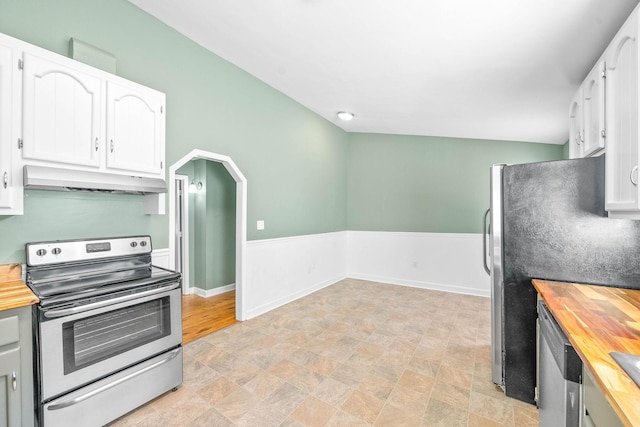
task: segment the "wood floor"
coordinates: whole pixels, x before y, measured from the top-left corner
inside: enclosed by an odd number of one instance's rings
[[[182,295],[183,335],[183,344],[187,343],[230,325],[236,323],[235,312],[235,290],[212,297],[205,298],[195,295]]]

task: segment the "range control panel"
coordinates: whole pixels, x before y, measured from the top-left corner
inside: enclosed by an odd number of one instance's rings
[[[150,236],[132,236],[127,237],[100,239],[74,240],[65,240],[45,242],[29,243],[26,244],[26,251],[27,265],[32,266],[44,265],[87,260],[135,255],[151,253],[152,249],[151,240]]]

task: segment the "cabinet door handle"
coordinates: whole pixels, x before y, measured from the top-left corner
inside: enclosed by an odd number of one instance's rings
[[[5,171],[3,175],[3,185],[4,189],[6,189],[8,185],[8,173]]]
[[[632,169],[629,176],[631,183],[635,186],[637,186],[637,173],[636,176],[636,180],[634,180],[634,172],[637,172],[638,168],[638,166],[637,165],[632,168]]]
[[[17,376],[16,372],[13,372],[11,377],[12,379],[12,387],[15,392],[17,389]]]
[[[582,141],[583,143],[583,138],[581,132],[577,132],[575,136],[575,140],[577,144],[577,145],[581,145]]]
[[[95,139],[95,151],[98,151],[99,147],[99,141],[97,137]]]
[[[114,149],[114,142],[112,138],[110,141],[110,152],[113,153]]]

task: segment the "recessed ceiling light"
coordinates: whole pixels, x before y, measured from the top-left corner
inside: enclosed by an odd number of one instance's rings
[[[348,121],[353,119],[354,118],[354,114],[350,112],[342,111],[341,111],[337,113],[337,115],[341,120]]]

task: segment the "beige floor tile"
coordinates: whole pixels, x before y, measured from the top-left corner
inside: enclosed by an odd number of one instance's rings
[[[439,400],[431,398],[428,404],[425,415],[423,419],[423,425],[430,427],[462,427],[467,426],[468,418],[468,412],[465,410],[448,404]]]
[[[281,360],[266,371],[284,380],[287,380],[292,377],[296,375],[302,368],[301,366],[291,361],[287,360]]]
[[[469,407],[469,412],[498,422],[507,425],[513,425],[514,421],[514,416],[513,405],[510,401],[510,399],[502,399],[491,397],[481,393],[471,392]]]
[[[314,425],[341,426],[379,425],[406,426],[537,426],[539,413],[534,406],[508,398],[490,380],[490,303],[486,298],[389,285],[352,279],[347,279],[249,321],[235,324],[184,346],[184,384],[174,393],[167,393],[114,422],[112,426],[271,426],[296,427]]]
[[[375,397],[383,401],[387,399],[395,387],[395,383],[385,380],[370,373],[364,377],[358,386],[358,389],[365,393]]]
[[[376,419],[384,404],[384,402],[374,397],[357,390],[354,390],[342,406],[342,410],[369,423],[373,423]]]
[[[473,379],[473,375],[469,373],[453,367],[449,365],[442,364],[439,369],[436,378],[441,381],[469,390],[471,390]]]
[[[235,421],[234,426],[239,427],[254,427],[258,426],[263,427],[275,427],[279,426],[288,418],[287,414],[274,405],[263,402],[261,402],[243,415]],[[216,426],[218,425],[211,423],[210,426]]]
[[[256,377],[256,376],[263,371],[258,367],[249,363],[245,363],[247,364],[242,364],[236,368],[226,373],[224,376],[235,383],[241,386],[244,385]]]
[[[436,378],[440,365],[441,364],[432,360],[419,357],[414,355],[407,367],[409,369],[416,372],[429,377]]]
[[[531,405],[525,407],[517,405],[513,405],[514,417],[514,422],[515,426],[520,427],[535,427],[539,425],[539,417],[538,410],[535,406]]]
[[[213,404],[225,398],[240,386],[225,377],[219,377],[208,384],[201,387],[197,390],[197,394],[209,402]]]
[[[500,423],[494,420],[488,418],[482,417],[471,412],[469,415],[468,427],[505,427],[505,424]],[[521,425],[515,424],[519,427]]]
[[[399,407],[389,403],[386,403],[374,424],[377,427],[411,427],[420,426],[423,420],[422,414],[417,416],[413,413],[406,410],[406,408]]]
[[[394,406],[402,408],[413,417],[420,417],[424,415],[428,400],[428,396],[415,390],[413,390],[398,384],[396,386],[386,402],[388,404],[393,404]]]
[[[312,393],[323,381],[326,377],[307,368],[304,368],[295,375],[288,380],[289,383],[304,391],[308,393]]]
[[[404,371],[404,372],[398,383],[399,384],[405,387],[418,392],[424,395],[426,394],[430,394],[436,380],[432,377],[427,376],[408,369]]]
[[[277,389],[264,400],[267,404],[272,404],[285,413],[290,414],[301,402],[305,400],[308,394],[288,383],[285,383]]]
[[[313,395],[336,408],[340,408],[345,401],[350,395],[354,389],[349,386],[332,378],[325,378],[323,382],[314,390]]]
[[[337,411],[332,417],[326,425],[328,427],[363,427],[370,426],[373,424],[364,420],[349,413],[342,411]]]
[[[436,380],[432,392],[432,396],[443,402],[455,407],[460,408],[466,411],[469,406],[470,391],[450,384],[442,381]]]
[[[319,355],[314,359],[308,362],[306,366],[313,371],[323,375],[328,376],[336,370],[342,363],[329,357]]]
[[[348,363],[342,363],[331,375],[331,377],[349,386],[353,387],[357,387],[364,377],[368,374],[372,367],[365,365],[354,364]]]
[[[314,397],[307,397],[298,407],[298,408],[291,413],[291,417],[306,426],[313,427],[321,427],[326,424],[336,411],[332,406]]]
[[[210,409],[198,415],[194,420],[190,421],[189,426],[192,427],[208,427],[212,426],[221,427],[231,427],[235,425],[228,419],[214,409]]]
[[[284,384],[284,380],[279,378],[274,375],[264,371],[262,371],[257,375],[250,381],[243,386],[244,388],[262,398],[265,398],[273,393],[280,387]]]
[[[223,399],[215,403],[215,407],[217,411],[230,420],[234,422],[238,421],[241,417],[251,410],[260,403],[261,399],[256,395],[248,391],[243,388],[239,388],[231,393]]]

